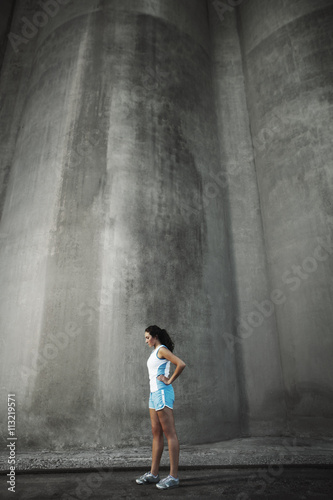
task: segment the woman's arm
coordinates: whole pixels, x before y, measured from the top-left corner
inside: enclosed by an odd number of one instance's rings
[[[159,350],[158,354],[161,354],[161,358],[162,357],[166,359],[175,365],[176,365],[176,368],[174,372],[170,378],[168,378],[163,375],[158,375],[157,379],[163,382],[167,385],[168,385],[172,384],[175,379],[179,376],[186,366],[186,364],[181,359],[176,356],[168,349],[162,346]]]

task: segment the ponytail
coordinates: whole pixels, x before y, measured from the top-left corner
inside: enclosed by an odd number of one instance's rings
[[[171,339],[168,333],[165,329],[162,329],[155,325],[151,325],[144,330],[148,333],[153,337],[158,337],[159,341],[164,345],[172,352],[173,352],[174,347],[174,343]]]

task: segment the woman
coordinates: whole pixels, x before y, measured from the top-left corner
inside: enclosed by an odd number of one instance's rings
[[[154,349],[147,362],[150,384],[149,410],[150,414],[153,438],[152,451],[152,460],[151,471],[146,473],[135,481],[140,484],[156,483],[157,488],[162,489],[169,489],[179,486],[178,472],[179,452],[179,444],[176,432],[173,413],[174,391],[171,385],[184,369],[186,365],[183,361],[172,353],[174,345],[167,332],[154,324],[145,329],[145,340],[149,347],[153,347]],[[168,477],[160,481],[158,473],[161,456],[163,451],[164,441],[163,432],[167,438],[170,460],[170,473]],[[177,366],[174,372],[169,378],[170,362]]]

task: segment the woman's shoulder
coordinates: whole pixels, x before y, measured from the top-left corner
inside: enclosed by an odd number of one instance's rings
[[[163,349],[163,348],[167,350],[167,351],[169,350],[165,345],[161,345],[157,348],[157,352],[156,354],[159,359],[163,359],[164,358],[163,355],[160,358],[159,354],[163,354]],[[162,348],[162,352],[160,352],[161,350]]]

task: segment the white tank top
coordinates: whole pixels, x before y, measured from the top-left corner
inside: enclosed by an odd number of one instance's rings
[[[157,376],[162,375],[168,377],[170,369],[170,362],[166,359],[160,359],[157,355],[160,347],[167,347],[164,345],[162,345],[157,348],[153,350],[153,351],[148,359],[147,364],[149,376],[150,386],[150,392],[154,392],[166,386],[161,380],[157,380]]]

